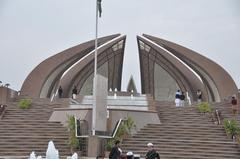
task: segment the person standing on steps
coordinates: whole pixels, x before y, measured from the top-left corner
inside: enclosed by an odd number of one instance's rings
[[[238,112],[237,105],[237,98],[236,100],[235,96],[232,96],[231,102],[232,106],[232,112],[234,117],[236,117],[236,116]]]
[[[183,107],[185,106],[185,96],[183,91],[182,94],[181,93],[180,98],[181,101],[180,104],[181,102],[180,106]]]
[[[202,93],[198,88],[197,93],[197,102],[200,103],[202,102]]]
[[[181,94],[180,90],[177,90],[177,91],[175,95],[175,101],[176,107],[179,107],[180,105],[180,98]]]
[[[63,90],[61,86],[59,86],[58,90],[58,94],[59,98],[62,98]]]
[[[75,85],[72,91],[72,98],[75,99],[76,99],[77,93],[77,87]]]
[[[115,145],[111,150],[109,155],[109,159],[120,159],[121,152],[120,151],[120,142],[118,139],[115,143]]]
[[[145,157],[145,159],[160,159],[160,156],[158,152],[157,154],[157,152],[154,148],[153,144],[152,143],[148,143],[147,145],[149,150],[148,151]]]

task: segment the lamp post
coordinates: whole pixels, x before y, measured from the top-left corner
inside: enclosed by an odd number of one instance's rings
[[[2,81],[0,81],[0,93],[1,97],[0,104],[1,105],[3,101],[3,92],[2,85]]]
[[[92,133],[93,137],[95,135],[96,127],[96,97],[97,81],[97,53],[98,55],[97,51],[98,35],[98,0],[96,0],[96,19],[95,23],[96,21],[95,28],[95,46],[94,63],[94,69],[93,86],[93,98],[92,115]]]
[[[101,1],[103,0],[96,0],[96,13],[95,30],[95,47],[94,64],[94,70],[93,87],[93,99],[92,116],[92,133],[93,137],[95,135],[96,127],[96,104],[97,106],[96,102],[97,84],[97,58],[98,50],[97,52],[98,36],[98,19],[99,15],[101,17],[102,8],[101,5]]]

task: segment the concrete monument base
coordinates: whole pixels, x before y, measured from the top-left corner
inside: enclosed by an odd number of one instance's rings
[[[102,152],[101,151],[101,139],[97,136],[89,136],[88,141],[88,152],[87,156],[90,157],[96,158],[97,156],[101,156]]]

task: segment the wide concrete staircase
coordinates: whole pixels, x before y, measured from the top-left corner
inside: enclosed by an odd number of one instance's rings
[[[221,112],[221,117],[225,119],[236,119],[240,125],[240,110],[238,110],[238,112],[234,117],[232,110],[232,104],[228,101],[224,101],[226,102],[214,103],[212,104],[214,109],[216,109]]]
[[[58,102],[53,103],[46,99],[35,99],[29,109],[22,109],[18,108],[18,102],[9,102],[5,113],[2,119],[0,119],[0,158],[6,158],[6,156],[12,156],[12,158],[16,158],[21,157],[26,158],[33,150],[38,155],[45,156],[48,144],[51,139],[54,142],[55,146],[59,151],[59,156],[65,156],[70,155],[70,149],[68,145],[68,135],[67,128],[63,127],[62,123],[54,122],[47,122],[54,108],[65,107],[64,105]]]
[[[195,107],[188,107],[178,108],[174,107],[172,103],[162,102],[156,102],[156,104],[160,119],[163,124],[150,124],[146,126],[130,138],[123,141],[122,148],[125,152],[132,151],[136,154],[140,154],[144,158],[147,151],[147,143],[152,142],[155,148],[160,154],[161,159],[240,159],[240,147],[228,137],[227,137],[224,129],[222,125],[217,125],[212,122],[210,117],[207,115],[200,114]]]

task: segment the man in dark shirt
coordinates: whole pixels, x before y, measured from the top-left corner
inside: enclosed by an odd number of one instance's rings
[[[153,145],[152,143],[148,143],[147,145],[149,149],[149,150],[146,155],[145,158],[148,159],[160,159],[160,155],[155,151],[157,150],[154,150]]]
[[[202,92],[198,89],[197,91],[198,103],[202,102]]]
[[[59,98],[62,98],[63,90],[61,86],[59,86],[58,92]]]
[[[180,96],[181,103],[180,105],[182,108],[185,104],[185,96],[183,91],[182,94]]]
[[[232,96],[231,102],[232,106],[232,110],[234,117],[236,115],[238,110],[237,109],[237,98],[236,100],[235,96]]]
[[[75,99],[76,99],[77,93],[77,87],[75,85],[72,91],[72,98]]]
[[[115,145],[111,150],[109,155],[109,159],[120,159],[121,152],[119,150],[120,141],[118,139],[115,143]]]

